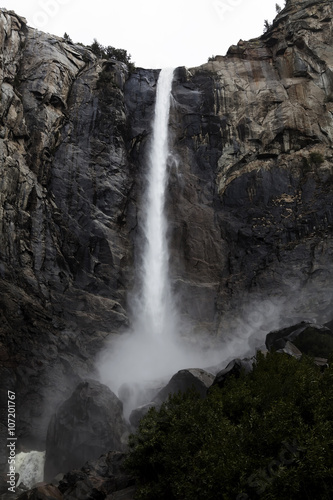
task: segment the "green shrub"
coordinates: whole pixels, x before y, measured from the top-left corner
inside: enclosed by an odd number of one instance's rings
[[[222,389],[214,386],[205,400],[193,392],[175,395],[162,405],[160,412],[153,409],[142,419],[137,433],[130,437],[130,451],[126,466],[137,478],[137,500],[202,500],[259,498],[266,499],[329,499],[333,486],[333,371],[331,367],[322,373],[310,358],[304,357],[299,361],[286,355],[273,353],[266,356],[259,355],[253,372],[236,379],[231,377]]]
[[[123,49],[117,49],[111,46],[106,47],[102,45],[95,39],[89,48],[97,57],[107,59],[111,59],[111,58],[124,63],[127,65],[130,72],[134,71],[135,67],[134,63],[131,60],[131,55],[127,53],[127,51]]]
[[[65,32],[63,36],[64,40],[67,42],[72,43],[72,40],[69,35]]]
[[[311,171],[311,166],[309,162],[309,159],[305,156],[303,156],[302,159],[302,168],[303,172],[307,172]]]
[[[324,158],[322,154],[318,152],[315,151],[310,153],[309,158],[310,163],[317,167],[321,165],[324,161]]]
[[[107,87],[111,84],[112,85],[114,81],[114,77],[113,73],[106,68],[102,68],[104,69],[100,72],[99,77],[97,81],[97,88],[101,89],[105,89]]]

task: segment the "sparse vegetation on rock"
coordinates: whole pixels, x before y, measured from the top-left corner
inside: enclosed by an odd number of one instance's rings
[[[127,53],[126,49],[118,49],[111,46],[104,46],[99,43],[95,38],[93,42],[89,48],[98,58],[113,59],[125,63],[128,67],[129,71],[133,71],[135,69],[135,65],[131,60],[131,55]]]

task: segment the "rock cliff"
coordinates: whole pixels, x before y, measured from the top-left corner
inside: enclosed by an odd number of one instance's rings
[[[120,334],[128,323],[127,293],[134,287],[134,270],[143,237],[138,226],[158,71],[138,69],[131,73],[121,61],[99,59],[87,48],[32,29],[16,13],[0,10],[1,71],[0,134],[0,287],[1,437],[7,437],[6,416],[7,389],[17,392],[17,431],[22,447],[44,448],[47,424],[58,402],[67,398],[82,378],[94,373],[93,358],[109,335]],[[235,331],[283,326],[288,320],[305,319],[328,321],[332,308],[333,247],[332,232],[333,134],[333,4],[327,0],[306,1],[290,0],[263,36],[231,47],[225,57],[220,56],[197,68],[176,68],[170,124],[173,154],[170,158],[167,212],[170,223],[171,274],[183,316],[192,332],[204,330],[215,335],[232,335]]]

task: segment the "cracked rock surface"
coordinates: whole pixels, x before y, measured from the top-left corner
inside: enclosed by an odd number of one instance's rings
[[[0,402],[5,405],[9,389],[20,395],[17,405],[17,430],[21,448],[45,449],[46,429],[52,414],[86,376],[94,377],[94,359],[107,337],[121,334],[130,322],[126,296],[135,284],[135,271],[143,241],[140,220],[158,70],[137,69],[131,73],[123,62],[99,59],[87,48],[32,29],[20,15],[0,9],[1,72],[0,143]],[[167,195],[172,284],[176,292],[187,336],[203,331],[232,341],[238,333],[247,345],[249,335],[260,340],[268,331],[304,320],[324,322],[331,319],[333,265],[332,219],[333,153],[333,7],[328,0],[302,1],[290,0],[263,36],[231,46],[228,53],[196,68],[177,68],[174,76],[170,122],[172,149],[168,164],[169,176]],[[1,407],[0,437],[6,437],[6,406]]]

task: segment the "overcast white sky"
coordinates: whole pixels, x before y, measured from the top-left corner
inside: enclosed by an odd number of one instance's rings
[[[161,1],[151,0],[2,0],[1,6],[27,18],[28,24],[42,31],[62,36],[66,31],[74,42],[80,42],[89,46],[95,37],[102,45],[109,45],[127,50],[136,66],[147,68],[154,68],[184,66],[191,67],[205,63],[209,56],[225,54],[229,46],[236,43],[241,39],[246,40],[259,36],[263,33],[264,19],[272,21],[276,15],[275,2],[284,7],[284,0],[167,0]]]

